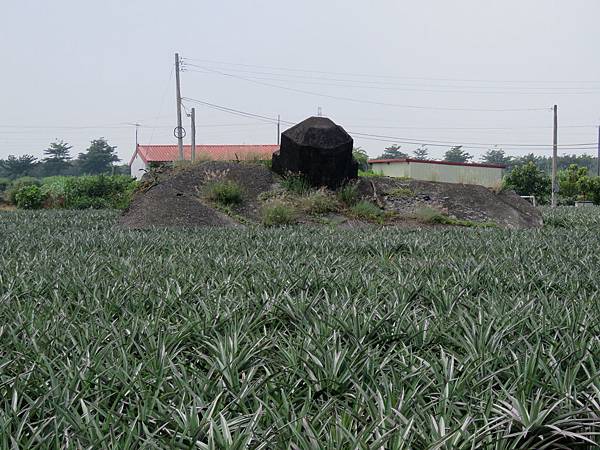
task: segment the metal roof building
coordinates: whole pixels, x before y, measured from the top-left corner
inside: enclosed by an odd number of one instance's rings
[[[373,171],[381,173],[386,176],[395,177],[404,177],[417,180],[439,182],[480,185],[491,188],[498,187],[502,183],[503,170],[507,166],[494,164],[462,163],[443,161],[435,161],[406,158],[407,159],[376,159],[368,161],[370,167]]]

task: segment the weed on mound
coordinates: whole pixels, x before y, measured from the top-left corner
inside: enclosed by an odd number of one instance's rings
[[[425,230],[316,228],[308,227],[136,231],[115,227],[116,213],[90,211],[0,212],[0,448],[133,448],[468,449],[598,448],[600,384],[598,376],[600,308],[598,208],[567,219],[567,212],[554,211],[553,226],[532,230],[442,228]]]

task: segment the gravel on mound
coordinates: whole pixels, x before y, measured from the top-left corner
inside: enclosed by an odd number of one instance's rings
[[[243,204],[233,209],[235,213],[256,220],[259,216],[258,194],[270,190],[273,180],[273,175],[265,166],[258,164],[217,161],[209,161],[171,172],[169,177],[146,189],[136,193],[129,208],[125,210],[119,221],[120,225],[132,228],[167,227],[224,226],[235,226],[239,224],[229,216],[218,211],[203,200],[202,189],[206,184],[218,179],[234,181],[243,189]]]
[[[478,222],[492,222],[504,228],[531,228],[543,226],[542,214],[528,202],[513,192],[507,191],[496,193],[492,190],[482,186],[400,179],[385,177],[374,177],[360,180],[359,185],[359,192],[364,196],[373,196],[373,186],[375,186],[377,204],[384,205],[385,209],[394,211],[402,215],[409,216],[419,210],[427,207],[437,209],[446,214],[457,219]]]

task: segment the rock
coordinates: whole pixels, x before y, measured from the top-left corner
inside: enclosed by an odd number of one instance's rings
[[[347,180],[358,178],[358,164],[352,157],[353,139],[343,128],[327,118],[321,117],[311,117],[282,133],[280,150],[273,154],[272,163],[272,169],[277,173],[283,176],[293,173],[302,175],[315,187],[326,186],[333,189],[337,188]]]

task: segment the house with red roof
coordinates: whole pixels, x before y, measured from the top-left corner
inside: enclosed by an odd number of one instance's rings
[[[242,160],[270,160],[273,153],[279,149],[279,145],[196,145],[196,160],[222,160],[229,161]],[[143,175],[150,167],[170,163],[179,160],[179,150],[177,145],[138,145],[129,163],[132,177],[140,179]],[[184,145],[184,160],[191,161],[191,145]]]

